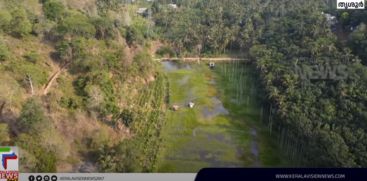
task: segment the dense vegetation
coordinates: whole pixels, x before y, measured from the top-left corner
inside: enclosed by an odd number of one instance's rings
[[[170,41],[173,45],[175,50],[178,54],[191,53],[200,54],[204,53],[209,54],[213,54],[224,53],[229,50],[243,50],[247,49],[257,41],[257,37],[261,34],[264,27],[265,20],[261,13],[263,12],[265,8],[274,9],[272,3],[267,3],[259,1],[218,1],[214,0],[204,1],[182,1],[178,2],[179,9],[172,9],[157,2],[153,4],[153,9],[155,21],[159,31],[163,38]],[[268,4],[272,7],[267,7]]]
[[[270,127],[276,130],[280,136],[280,142],[298,165],[318,166],[355,167],[361,167],[366,166],[366,121],[366,96],[365,91],[366,87],[366,68],[360,64],[360,60],[346,47],[338,47],[336,39],[327,25],[325,18],[321,16],[319,6],[304,4],[307,10],[302,10],[292,9],[285,12],[285,17],[275,18],[269,23],[269,28],[265,29],[264,36],[260,38],[259,44],[252,47],[250,51],[252,57],[256,60],[262,76],[271,101],[271,108],[276,114],[269,119]],[[294,66],[302,66],[303,71],[307,72],[310,67],[315,66],[321,69],[321,76],[314,78],[303,78]],[[347,66],[346,70],[336,71],[325,68],[329,66],[334,67]],[[332,76],[333,75],[346,74],[341,79]],[[304,26],[312,21],[313,26]]]
[[[345,34],[347,34],[347,40],[346,45],[350,47],[354,54],[358,55],[361,59],[363,64],[367,66],[367,40],[367,26],[366,28],[367,22],[367,12],[365,11],[338,11],[333,13],[337,14],[336,15],[341,25],[342,29]]]
[[[247,53],[257,66],[269,99],[267,104],[269,117],[266,121],[272,134],[276,134],[281,145],[294,165],[326,167],[365,167],[367,163],[367,119],[366,94],[367,68],[362,65],[366,60],[366,11],[336,11],[331,1],[212,1],[183,1],[178,9],[169,11],[165,10],[158,5],[154,6],[156,22],[165,38],[174,45],[176,52],[187,52],[196,54],[207,53],[221,53],[227,50],[235,50]],[[346,34],[350,33],[347,44],[338,40],[322,12],[329,12],[338,17],[339,23],[344,27],[341,31]],[[315,66],[317,70],[316,77],[313,73]]]
[[[113,147],[105,147],[99,150],[98,155],[98,162],[101,166],[101,171],[110,172],[152,172],[156,165],[158,152],[161,146],[161,130],[164,125],[165,117],[164,118],[165,105],[165,97],[167,90],[165,90],[167,80],[161,74],[157,79],[155,83],[143,90],[143,92],[134,104],[135,105],[132,111],[127,110],[123,110],[119,117],[119,118],[124,125],[130,128],[136,134],[133,140],[121,143]]]
[[[149,41],[152,35],[145,31],[150,22],[136,14],[137,5],[122,1],[112,1],[98,0],[94,1],[32,0],[6,0],[0,2],[0,70],[2,74],[0,89],[0,117],[1,143],[19,146],[22,150],[21,170],[26,171],[41,172],[72,171],[73,167],[77,169],[82,168],[84,162],[92,161],[101,163],[99,167],[91,169],[105,171],[131,171],[132,165],[127,164],[116,167],[107,164],[112,164],[105,155],[106,151],[123,146],[117,153],[119,161],[139,157],[139,170],[150,171],[154,164],[154,158],[159,147],[159,129],[162,125],[163,113],[164,81],[164,76],[157,74],[156,63],[154,63],[149,52]],[[130,152],[134,152],[135,157],[123,157]],[[130,145],[126,149],[124,145]]]

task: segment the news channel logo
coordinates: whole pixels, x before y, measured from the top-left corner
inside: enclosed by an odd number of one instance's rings
[[[9,146],[0,146],[0,155],[1,159],[0,174],[0,181],[18,181],[19,177],[19,160],[18,149],[17,147]]]
[[[365,9],[365,0],[337,0],[337,9]]]

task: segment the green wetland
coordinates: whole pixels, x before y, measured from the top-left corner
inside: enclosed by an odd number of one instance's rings
[[[263,94],[258,84],[255,68],[251,65],[236,61],[216,64],[215,68],[211,69],[207,63],[180,63],[167,61],[162,63],[162,67],[167,74],[169,85],[169,104],[178,110],[167,110],[166,122],[161,134],[163,139],[156,167],[158,172],[196,172],[204,167],[249,167],[272,166],[285,166],[276,141],[271,137],[267,128],[262,122],[264,116],[262,107],[263,103]],[[188,107],[190,102],[195,104],[193,108]]]

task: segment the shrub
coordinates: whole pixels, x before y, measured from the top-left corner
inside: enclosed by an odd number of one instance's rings
[[[148,53],[144,51],[139,53],[134,57],[132,67],[131,67],[135,74],[140,73],[142,77],[146,76],[152,72],[155,68],[155,65],[149,53]]]
[[[0,62],[3,61],[7,60],[9,58],[10,54],[8,48],[5,44],[0,43]]]
[[[170,57],[174,57],[175,55],[175,53],[172,48],[167,46],[162,46],[164,47],[159,48],[156,53],[158,55],[164,57],[162,56],[166,56],[168,55]]]
[[[45,68],[36,64],[31,63],[27,61],[21,61],[16,60],[12,61],[9,61],[9,63],[6,67],[13,73],[13,77],[27,87],[29,86],[29,82],[25,79],[27,77],[25,76],[30,76],[32,80],[34,86],[41,86],[47,83],[49,74]]]
[[[119,145],[112,147],[105,146],[100,149],[98,155],[98,161],[99,168],[101,172],[139,172],[139,158],[137,152],[137,143],[134,141],[130,140],[126,140],[119,144]]]
[[[63,4],[60,2],[52,0],[45,2],[43,6],[44,13],[45,15],[48,19],[56,21],[56,20],[60,20],[63,16],[65,12],[65,8]]]
[[[26,11],[22,8],[17,8],[13,10],[11,14],[12,14],[12,19],[10,25],[11,30],[12,34],[18,37],[24,37],[28,35],[32,30],[32,25],[27,16]]]
[[[65,108],[72,110],[74,110],[78,108],[78,104],[77,101],[72,98],[61,97],[60,101],[59,102],[60,105]]]
[[[10,23],[12,19],[12,17],[10,13],[8,11],[4,10],[0,10],[0,31],[7,32],[9,29]]]
[[[120,70],[121,68],[121,63],[122,59],[124,56],[123,51],[117,51],[113,52],[106,52],[104,55],[104,57],[108,66],[109,69]]]
[[[45,124],[47,124],[47,119],[44,114],[43,110],[40,104],[36,99],[30,98],[30,99],[26,101],[22,108],[18,123],[22,131],[28,132],[32,131],[38,132],[40,128],[39,126],[41,126]]]
[[[21,134],[17,139],[17,145],[26,150],[28,155],[27,156],[20,160],[22,165],[26,164],[30,167],[32,172],[39,172],[46,173],[55,172],[56,170],[57,157],[55,152],[51,150],[53,148],[51,147],[42,145],[43,143],[38,135],[34,134]],[[31,159],[32,157],[36,158],[38,159]]]
[[[100,111],[99,110],[101,105],[104,101],[104,97],[105,98],[103,93],[99,87],[100,86],[93,85],[89,85],[85,87],[85,93],[86,91],[88,95],[87,102],[87,106],[88,110]]]
[[[7,142],[10,141],[9,133],[8,124],[2,123],[0,123],[0,145],[6,145]]]
[[[106,18],[97,18],[92,21],[92,22],[95,27],[96,31],[96,38],[99,39],[113,39],[115,36],[114,25],[112,21],[110,19]]]
[[[56,46],[56,52],[58,59],[59,59],[66,62],[70,60],[72,58],[71,55],[72,50],[69,42],[67,41],[63,41],[59,42]]]
[[[32,32],[33,33],[38,36],[39,35],[45,35],[45,37],[49,40],[56,40],[54,39],[58,37],[49,36],[51,35],[50,33],[56,25],[57,24],[53,21],[45,19],[42,19],[33,25]]]
[[[25,55],[24,54],[24,58],[28,61],[32,63],[36,63],[38,60],[39,58],[40,60],[40,55],[36,52],[34,51],[32,51],[30,52]]]
[[[126,30],[126,35],[125,37],[127,42],[130,46],[134,43],[140,43],[144,41],[144,34],[135,27],[131,26],[133,27],[127,27]]]
[[[106,116],[110,114],[114,114],[118,112],[118,109],[116,101],[116,97],[114,87],[114,85],[110,77],[109,76],[110,74],[106,71],[101,71],[94,77],[94,81],[100,88],[104,95],[104,101],[100,109],[100,113],[102,116]]]
[[[63,61],[63,63],[72,61],[73,60],[82,59],[86,58],[87,54],[86,53],[86,42],[84,38],[76,38],[71,41],[63,41],[59,42],[56,46],[57,55],[59,59]]]
[[[86,50],[87,46],[87,42],[86,39],[81,37],[82,38],[76,38],[72,40],[70,45],[71,45],[72,50],[73,54],[73,59],[82,59],[86,58],[87,55]]]
[[[116,0],[97,0],[96,2],[97,8],[99,15],[104,16],[106,16],[109,10],[116,10],[119,5],[122,1]]]
[[[60,24],[57,28],[57,32],[63,36],[67,34],[73,36],[80,36],[88,38],[91,38],[95,36],[96,32],[96,30],[92,23],[91,25],[89,18],[84,15],[80,13],[73,13],[73,14],[69,16],[62,20]]]
[[[55,153],[54,152],[40,149],[37,153],[38,157],[38,161],[36,165],[36,170],[39,172],[46,173],[55,172],[56,170],[56,166],[57,158]]]
[[[130,127],[130,126],[134,119],[134,113],[130,110],[125,109],[121,112],[120,117],[120,118],[122,122],[126,127]]]
[[[89,77],[81,76],[77,78],[73,83],[74,88],[76,91],[77,95],[85,97],[89,96],[88,95],[88,94],[85,90],[86,86],[90,83]]]

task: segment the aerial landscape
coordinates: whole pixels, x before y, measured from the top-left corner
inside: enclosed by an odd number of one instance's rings
[[[0,0],[0,145],[20,147],[20,172],[132,173],[193,173],[207,167],[328,167],[367,167],[367,10],[337,10],[335,0],[316,0],[310,1],[288,0]]]

